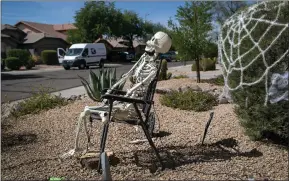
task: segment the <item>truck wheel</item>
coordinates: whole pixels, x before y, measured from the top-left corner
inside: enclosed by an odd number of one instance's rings
[[[86,69],[89,69],[89,66],[86,66]]]
[[[85,62],[84,61],[80,63],[78,67],[80,69],[85,69],[86,67]]]
[[[68,66],[63,66],[65,70],[70,70],[70,67]]]
[[[100,59],[99,68],[103,68],[104,66],[104,62],[105,61],[101,60]]]

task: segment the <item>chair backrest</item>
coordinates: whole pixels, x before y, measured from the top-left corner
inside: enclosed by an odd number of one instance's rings
[[[157,72],[155,77],[154,78],[150,83],[147,90],[146,95],[144,97],[144,101],[153,101],[153,99],[158,80],[161,67],[162,61],[163,60],[160,60],[157,68]],[[149,103],[143,105],[143,109],[142,110],[146,117],[146,119],[149,115],[151,107],[151,104]]]

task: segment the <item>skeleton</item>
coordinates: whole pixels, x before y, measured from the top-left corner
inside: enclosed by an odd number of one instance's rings
[[[136,98],[143,98],[151,81],[155,78],[157,71],[157,65],[156,60],[159,53],[164,53],[168,52],[172,44],[171,39],[166,33],[162,32],[157,32],[146,44],[145,52],[140,58],[136,64],[125,74],[121,78],[118,82],[113,85],[105,94],[109,94],[119,85],[125,82],[129,77],[133,76],[135,79],[135,83],[131,85],[131,88],[127,90],[125,97]],[[63,155],[62,154],[62,158],[66,158],[73,155],[78,151],[80,151],[79,144],[78,146],[79,138],[80,128],[83,122],[84,123],[84,127],[87,138],[87,151],[91,147],[89,135],[87,129],[87,121],[92,114],[98,116],[103,124],[109,124],[108,115],[109,105],[107,104],[107,100],[104,99],[101,106],[86,106],[83,112],[80,114],[76,131],[76,135],[75,139],[74,148],[68,152]],[[119,102],[117,101],[113,103],[113,107],[111,119],[118,120],[124,120],[130,117],[136,117],[136,114],[133,105],[130,103]]]

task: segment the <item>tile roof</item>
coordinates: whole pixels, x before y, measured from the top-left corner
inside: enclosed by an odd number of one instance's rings
[[[17,30],[17,27],[7,24],[1,24],[1,30],[2,30],[6,29]]]
[[[23,44],[35,43],[36,42],[42,39],[43,38],[47,37],[50,38],[55,38],[55,37],[48,34],[42,33],[29,33],[24,39]]]
[[[16,26],[21,23],[31,27],[43,33],[45,33],[49,35],[57,38],[61,38],[65,40],[67,36],[65,34],[58,32],[54,29],[54,25],[50,24],[48,24],[38,23],[25,21],[21,21],[19,22],[14,26]]]
[[[78,29],[72,24],[57,24],[53,25],[54,30],[59,31],[67,30],[74,29]]]

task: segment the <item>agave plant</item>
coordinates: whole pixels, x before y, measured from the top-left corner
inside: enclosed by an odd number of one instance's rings
[[[92,100],[96,101],[100,101],[102,90],[106,88],[111,88],[118,80],[116,77],[116,68],[112,69],[110,68],[108,69],[102,69],[100,70],[98,75],[96,75],[91,69],[90,71],[89,78],[89,82],[82,77],[79,76],[84,87],[88,95]],[[116,89],[121,90],[123,89],[125,82],[124,83],[116,87]]]

